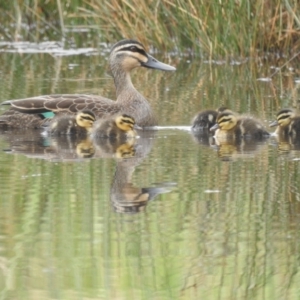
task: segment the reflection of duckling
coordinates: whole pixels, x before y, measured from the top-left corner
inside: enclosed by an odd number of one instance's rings
[[[269,134],[265,129],[263,125],[257,120],[250,117],[240,117],[235,114],[231,112],[226,111],[218,115],[216,125],[209,130],[216,130],[215,137],[219,139],[235,139],[244,138],[261,139],[265,137],[269,136]]]
[[[276,120],[269,125],[271,127],[277,126],[275,133],[276,134],[282,137],[286,137],[290,136],[294,138],[300,136],[300,116],[296,115],[296,114],[293,110],[289,109],[282,109],[277,113]]]
[[[218,143],[218,148],[217,146],[218,154],[219,158],[223,161],[228,161],[237,159],[242,158],[252,157],[257,155],[263,151],[263,150],[267,150],[268,146],[266,139],[262,140],[263,139],[249,139],[245,138],[247,139],[233,140],[223,140],[217,141]]]
[[[124,143],[117,147],[115,154],[116,158],[127,158],[134,157],[136,152],[134,145],[134,143]]]
[[[87,139],[80,141],[81,142],[77,144],[76,148],[76,152],[78,156],[78,157],[85,158],[89,158],[93,157],[95,153],[95,149],[92,141],[90,140],[92,139],[87,138]]]
[[[94,139],[94,144],[97,148],[97,153],[103,157],[112,157],[120,159],[134,157],[136,154],[136,139],[132,138],[131,138],[126,141],[113,140],[108,138],[102,138],[97,139]]]
[[[134,138],[137,134],[135,130],[134,131],[135,122],[134,118],[125,114],[121,115],[117,115],[107,118],[100,120],[95,123],[91,133],[94,139],[104,138],[108,138],[112,140],[125,141],[129,138]]]
[[[82,136],[86,135],[90,132],[95,120],[95,116],[93,112],[86,110],[77,113],[76,117],[68,115],[55,118],[49,125],[47,131],[50,135],[54,135],[58,136],[63,135],[73,135]]]

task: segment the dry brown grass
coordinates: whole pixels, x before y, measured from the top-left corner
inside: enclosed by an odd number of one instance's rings
[[[227,0],[215,2],[208,0],[178,0],[174,1],[166,0],[147,1],[135,0],[79,0],[75,1],[61,0],[44,2],[38,0],[20,1],[15,0],[10,4],[4,5],[0,13],[7,19],[6,24],[13,22],[15,26],[15,33],[7,35],[12,39],[19,37],[40,39],[52,30],[62,35],[66,33],[65,29],[83,26],[91,28],[102,41],[112,42],[121,38],[135,38],[148,45],[159,45],[160,49],[190,52],[197,55],[210,56],[248,56],[263,52],[296,52],[300,50],[299,28],[300,24],[299,5],[298,0],[273,0],[239,1]],[[25,28],[20,25],[25,24],[34,24],[33,28]],[[46,27],[49,29],[45,33],[41,29]],[[97,37],[94,44],[98,42]]]

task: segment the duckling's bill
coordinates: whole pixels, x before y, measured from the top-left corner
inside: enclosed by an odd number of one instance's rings
[[[219,124],[216,124],[210,128],[210,131],[214,131],[218,129],[219,129]]]
[[[274,127],[279,125],[279,124],[277,120],[274,121],[269,124],[269,127]]]

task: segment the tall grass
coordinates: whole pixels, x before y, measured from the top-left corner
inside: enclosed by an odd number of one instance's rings
[[[44,2],[40,0],[27,0],[19,1],[15,0],[0,5],[2,19],[6,21],[0,31],[4,36],[8,35],[7,27],[9,23],[15,24],[15,34],[9,33],[11,39],[22,36],[40,38],[52,30],[58,35],[83,26],[92,28],[96,31],[94,43],[98,43],[98,36],[103,41],[112,42],[123,37],[133,37],[148,45],[156,45],[170,51],[191,52],[195,54],[206,56],[248,56],[263,52],[297,52],[300,48],[299,36],[300,32],[300,5],[298,0],[247,0],[243,1],[229,0],[212,1],[208,0],[160,0],[156,1],[136,0],[74,0],[61,0]],[[28,27],[20,26],[28,23]]]

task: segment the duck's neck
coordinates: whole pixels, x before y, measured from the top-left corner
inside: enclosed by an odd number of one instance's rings
[[[117,98],[123,93],[129,91],[127,90],[135,89],[132,83],[131,78],[129,72],[124,71],[123,68],[117,65],[118,66],[115,66],[111,69],[114,80],[115,85],[116,89],[116,94]]]

